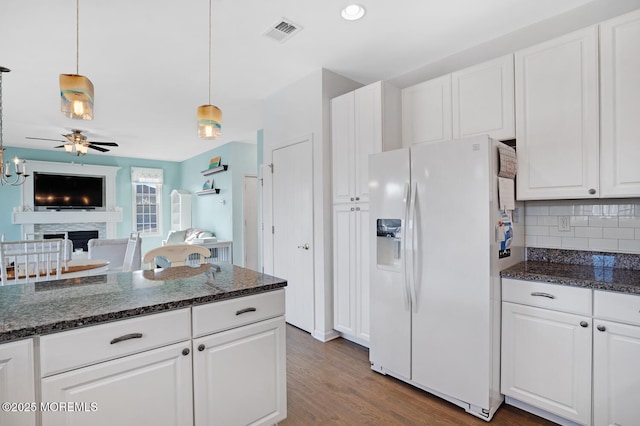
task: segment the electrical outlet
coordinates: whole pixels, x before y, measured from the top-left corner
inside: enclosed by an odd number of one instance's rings
[[[570,231],[571,229],[569,216],[559,216],[558,221],[558,230],[561,231]]]

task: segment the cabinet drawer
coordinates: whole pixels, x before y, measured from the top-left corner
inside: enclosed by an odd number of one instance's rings
[[[248,324],[283,315],[285,311],[285,301],[284,290],[271,291],[255,295],[236,298],[230,300],[193,307],[193,336],[197,337]]]
[[[502,300],[504,301],[549,309],[585,315],[591,315],[592,311],[592,290],[590,289],[537,282],[511,279],[502,279]]]
[[[64,371],[108,360],[154,348],[190,339],[190,321],[189,308],[129,319],[44,336],[40,338],[41,354],[41,375],[44,377]]]
[[[603,291],[594,291],[594,317],[603,319],[607,319],[635,325],[640,325],[640,295],[627,294]]]

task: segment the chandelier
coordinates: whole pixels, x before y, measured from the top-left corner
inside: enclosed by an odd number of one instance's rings
[[[2,119],[2,75],[6,72],[10,72],[10,69],[0,66],[0,184],[5,185],[5,184],[15,186],[23,184],[29,175],[26,172],[26,160],[21,160],[17,157],[14,157],[13,161],[14,165],[14,174],[11,173],[11,165],[10,161],[4,162],[4,151],[2,135],[3,134]]]

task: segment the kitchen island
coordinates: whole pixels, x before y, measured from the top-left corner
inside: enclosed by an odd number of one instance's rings
[[[286,363],[284,317],[284,280],[232,265],[205,265],[194,268],[187,266],[0,287],[0,359],[6,360],[1,368],[10,374],[0,374],[0,389],[8,389],[8,394],[0,396],[11,403],[0,412],[0,424],[35,425],[40,417],[42,426],[64,424],[152,424],[157,425],[274,424],[286,417]]]

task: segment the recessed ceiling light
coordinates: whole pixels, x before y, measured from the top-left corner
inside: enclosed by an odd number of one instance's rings
[[[347,6],[343,9],[341,13],[342,17],[346,20],[350,20],[351,21],[360,19],[364,16],[365,10],[363,6],[356,4],[352,4]]]

